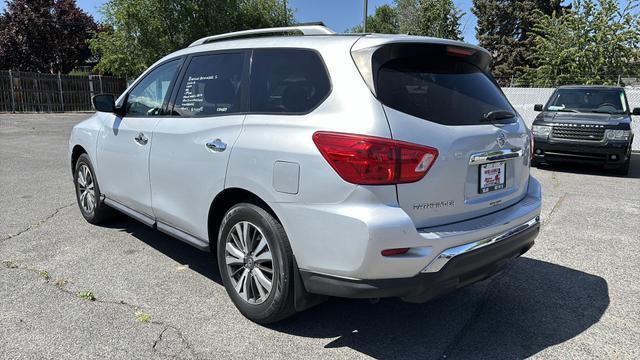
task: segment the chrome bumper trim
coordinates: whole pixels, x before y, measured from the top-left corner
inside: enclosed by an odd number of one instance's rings
[[[527,222],[510,229],[500,234],[480,240],[447,249],[442,252],[423,269],[420,273],[432,273],[440,271],[450,260],[457,256],[471,252],[507,239],[539,224],[541,219],[537,216]]]

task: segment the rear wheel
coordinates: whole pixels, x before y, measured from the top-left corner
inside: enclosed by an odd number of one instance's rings
[[[91,163],[87,154],[81,154],[76,163],[74,175],[74,182],[76,190],[76,196],[78,205],[83,216],[89,223],[98,224],[108,219],[113,214],[113,210],[101,202],[101,192]]]
[[[218,240],[217,255],[220,272],[225,288],[235,305],[244,316],[257,323],[273,323],[291,315],[295,312],[293,300],[293,256],[283,226],[268,212],[254,204],[242,203],[234,206],[227,213],[222,222]]]

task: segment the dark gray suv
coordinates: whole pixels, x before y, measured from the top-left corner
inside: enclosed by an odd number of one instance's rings
[[[608,169],[613,169],[623,175],[627,175],[629,171],[632,145],[634,135],[631,129],[631,115],[640,115],[640,108],[630,109],[624,89],[620,87],[598,86],[562,86],[555,90],[545,106],[538,104],[534,109],[541,112],[533,122],[534,152],[531,165],[535,166],[542,162],[551,162],[569,161],[601,164]]]

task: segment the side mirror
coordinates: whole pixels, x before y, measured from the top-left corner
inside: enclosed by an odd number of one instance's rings
[[[635,115],[640,116],[640,107],[635,107],[637,108],[633,108],[632,113],[632,115]]]
[[[93,96],[92,101],[94,107],[96,111],[114,113],[116,110],[114,96],[109,94],[101,94]]]
[[[535,104],[534,107],[534,111],[543,111],[543,105],[541,104]]]

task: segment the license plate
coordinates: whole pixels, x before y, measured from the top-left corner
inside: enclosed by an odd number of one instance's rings
[[[480,165],[479,172],[479,193],[484,194],[493,191],[499,190],[505,188],[506,178],[506,162],[502,161],[503,162],[496,162],[484,164]]]

